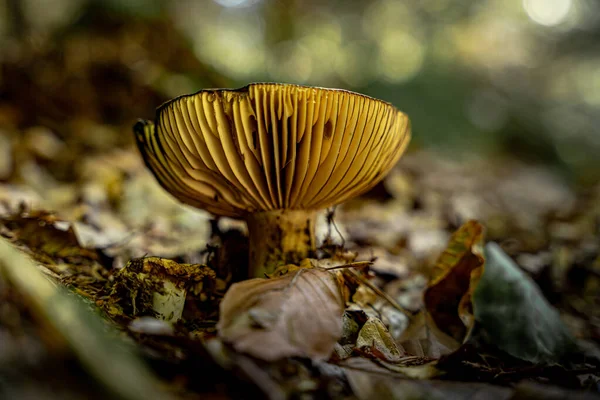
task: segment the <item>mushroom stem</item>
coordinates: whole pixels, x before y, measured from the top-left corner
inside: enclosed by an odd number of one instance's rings
[[[316,212],[309,210],[286,210],[274,210],[249,214],[246,218],[249,234],[249,245],[250,249],[249,262],[249,277],[262,277],[273,272],[279,266],[291,263],[298,263],[303,259],[312,255],[316,250],[315,227]]]

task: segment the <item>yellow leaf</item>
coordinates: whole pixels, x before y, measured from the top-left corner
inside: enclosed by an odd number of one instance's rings
[[[425,307],[438,329],[461,342],[473,326],[474,322],[472,302],[472,295],[483,272],[484,263],[483,250],[484,227],[476,221],[471,220],[467,222],[453,234],[445,251],[441,254],[436,263],[427,289],[424,294]]]
[[[357,339],[356,346],[361,352],[379,359],[391,362],[397,362],[404,356],[401,352],[385,325],[377,318],[369,318],[360,331]]]

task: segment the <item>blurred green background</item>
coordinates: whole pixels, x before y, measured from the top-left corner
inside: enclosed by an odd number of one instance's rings
[[[72,149],[93,152],[112,146],[131,146],[130,127],[136,117],[151,118],[155,106],[172,97],[214,86],[238,87],[254,81],[275,81],[350,89],[392,102],[412,118],[414,133],[412,148],[434,149],[451,158],[485,157],[499,153],[554,166],[564,175],[587,183],[600,177],[600,2],[593,0],[490,0],[468,1],[432,0],[406,1],[384,0],[363,1],[185,0],[162,1],[152,0],[0,0],[0,133],[12,143],[31,136],[31,127],[43,127]],[[70,163],[54,174],[66,180]]]

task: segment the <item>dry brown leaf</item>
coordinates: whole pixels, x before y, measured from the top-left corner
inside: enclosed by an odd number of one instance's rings
[[[354,395],[359,399],[483,399],[491,398],[498,399],[511,399],[512,390],[495,386],[476,383],[459,383],[436,380],[408,380],[405,372],[411,373],[411,378],[418,379],[428,379],[440,375],[432,365],[424,365],[420,367],[404,367],[401,372],[394,373],[365,359],[351,359],[355,363],[344,362],[343,368]]]
[[[375,376],[405,379],[408,378],[418,380],[427,380],[442,376],[444,375],[444,371],[440,370],[436,367],[436,362],[425,362],[417,357],[403,357],[401,361],[395,363],[391,363],[377,359],[370,359],[362,357],[353,357],[340,362],[339,366],[343,368],[349,380],[351,372],[371,374]]]
[[[62,259],[75,258],[85,258],[96,261],[99,257],[96,251],[81,247],[71,223],[60,219],[52,213],[40,210],[20,212],[0,218],[0,226],[4,227],[6,236],[13,242],[26,246],[38,260],[51,265]]]
[[[317,269],[304,268],[280,277],[269,279],[253,279],[237,283],[231,286],[220,305],[220,319],[217,325],[219,335],[223,341],[231,343],[236,350],[269,361],[294,356],[305,356],[314,359],[325,359],[330,356],[336,343],[342,334],[342,317],[344,306],[339,285],[333,273]]]
[[[452,236],[445,251],[441,255],[436,262],[429,285],[424,294],[425,306],[433,321],[439,329],[457,340],[462,342],[474,323],[473,311],[471,297],[483,272],[484,259],[482,252],[484,229],[482,225],[476,221],[471,220],[459,228]]]
[[[430,315],[424,312],[419,312],[411,321],[409,326],[397,341],[407,353],[417,357],[432,359],[438,359],[455,351],[460,348],[460,343],[437,328],[432,320]]]
[[[399,349],[390,333],[382,321],[377,318],[369,318],[360,331],[356,343],[356,348],[361,352],[379,359],[391,362],[395,362],[399,361],[401,357],[405,355]]]

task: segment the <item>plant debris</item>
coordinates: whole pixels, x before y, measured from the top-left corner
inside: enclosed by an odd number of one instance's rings
[[[435,264],[429,286],[424,293],[425,307],[438,328],[461,343],[474,324],[472,300],[472,295],[483,272],[485,262],[482,254],[483,227],[477,221],[468,221],[453,234],[446,249]]]
[[[215,305],[214,299],[218,285],[215,271],[208,266],[197,264],[180,264],[172,260],[155,257],[148,257],[129,261],[126,266],[115,274],[110,293],[105,305],[110,315],[131,317],[144,316],[153,316],[166,321],[174,323],[181,319],[183,314],[186,303],[195,299],[201,302],[207,302],[212,301]],[[219,287],[224,288],[225,284],[221,282]]]
[[[342,333],[342,325],[343,303],[341,291],[336,276],[327,271],[311,268],[299,268],[288,272],[282,276],[269,279],[251,279],[232,285],[221,302],[220,319],[217,327],[219,335],[224,342],[231,343],[236,350],[270,362],[286,357],[301,356],[321,360],[329,357]]]

